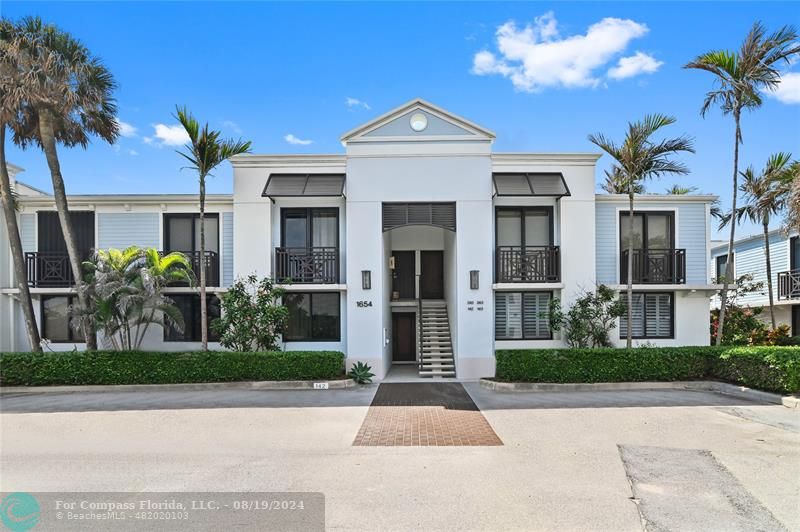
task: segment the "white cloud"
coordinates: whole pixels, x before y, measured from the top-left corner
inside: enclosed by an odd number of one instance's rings
[[[770,95],[785,104],[800,104],[800,72],[786,72],[781,75],[781,81],[778,86]]]
[[[552,12],[547,12],[523,28],[518,28],[513,20],[498,27],[496,31],[497,54],[487,50],[476,53],[473,60],[472,74],[487,75],[497,74],[510,79],[516,89],[528,92],[534,92],[553,87],[598,87],[602,81],[602,75],[595,74],[597,70],[607,65],[617,55],[623,53],[632,40],[643,36],[649,31],[647,26],[629,19],[605,18],[589,26],[587,33],[561,37],[557,21]]]
[[[350,97],[346,97],[345,102],[346,106],[350,108],[357,107],[361,107],[367,110],[371,109],[370,105],[367,103],[358,99]]]
[[[154,135],[151,137],[144,137],[143,140],[146,144],[156,144],[162,146],[178,146],[188,143],[190,139],[184,128],[179,124],[174,125],[154,124]]]
[[[312,144],[313,140],[307,140],[301,139],[290,133],[284,136],[284,140],[288,143],[294,145],[308,145]]]
[[[119,133],[122,137],[135,137],[137,132],[137,128],[130,124],[118,119]]]
[[[609,77],[615,79],[623,79],[635,76],[641,74],[650,74],[655,72],[664,64],[653,57],[642,52],[637,51],[635,55],[620,58],[616,66],[612,67],[608,72]]]
[[[241,135],[243,131],[242,130],[239,125],[235,122],[230,120],[227,120],[223,121],[222,126],[226,129],[230,130],[239,135]]]
[[[130,149],[129,148],[128,153],[129,155],[134,156],[138,156],[139,154],[136,150]]]

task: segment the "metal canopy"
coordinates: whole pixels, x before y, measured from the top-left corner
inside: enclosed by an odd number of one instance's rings
[[[497,196],[543,196],[558,197],[569,196],[570,192],[561,173],[492,173]]]
[[[262,196],[271,198],[280,197],[305,197],[314,196],[318,197],[331,196],[342,196],[345,179],[345,174],[270,174],[264,189]]]
[[[383,203],[382,207],[383,231],[387,231],[394,228],[410,225],[430,225],[444,228],[456,232],[456,203]]]

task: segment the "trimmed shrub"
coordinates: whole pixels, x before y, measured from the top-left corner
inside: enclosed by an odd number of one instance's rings
[[[611,348],[581,349],[497,350],[496,355],[496,378],[500,380],[522,382],[578,383],[690,380],[705,378],[709,361],[707,355],[692,348],[674,348],[670,349],[650,348],[623,349]]]
[[[500,350],[496,351],[496,376],[497,380],[513,382],[580,383],[655,381],[699,380],[708,379],[725,381],[759,389],[783,393],[800,393],[800,348],[764,346],[750,347],[728,347],[698,346],[694,347],[653,347],[628,349],[556,349]]]
[[[759,389],[782,393],[793,393],[800,392],[800,348],[794,347],[737,347],[724,350],[713,361],[710,374],[717,379]]]
[[[279,352],[229,352],[225,351],[191,352],[74,352],[59,353],[0,353],[0,384],[5,386],[68,385],[160,384],[218,382],[306,380],[343,378],[344,374],[344,356],[341,352],[323,351]]]

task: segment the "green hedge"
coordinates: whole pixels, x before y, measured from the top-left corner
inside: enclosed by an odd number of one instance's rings
[[[22,385],[91,385],[192,383],[215,382],[304,380],[341,378],[344,374],[344,356],[341,352],[319,351],[285,352],[237,352],[212,351],[208,352],[75,352],[53,353],[0,353],[0,384],[7,386]]]
[[[518,382],[578,383],[694,380],[710,379],[726,381],[764,390],[786,393],[800,392],[800,347],[706,347],[653,347],[630,349],[556,349],[500,350],[496,352],[496,378],[501,381]]]

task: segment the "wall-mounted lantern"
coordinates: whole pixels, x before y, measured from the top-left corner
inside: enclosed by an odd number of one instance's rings
[[[479,271],[477,270],[471,270],[470,273],[470,289],[476,290],[479,289]]]
[[[367,290],[371,289],[371,271],[369,270],[362,270],[361,274],[362,278],[362,289]]]

